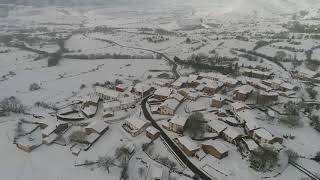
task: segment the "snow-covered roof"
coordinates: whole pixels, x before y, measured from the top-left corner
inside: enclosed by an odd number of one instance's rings
[[[93,129],[99,133],[101,133],[110,126],[103,121],[101,120],[95,120],[95,121],[89,124],[86,128],[91,129]]]
[[[234,117],[226,117],[222,119],[225,119],[223,120],[231,123],[236,123],[234,124],[239,123]]]
[[[251,139],[243,139],[243,140],[247,146],[249,150],[249,151],[253,151],[259,148],[259,147],[255,141]]]
[[[141,119],[135,118],[136,117],[132,117],[125,120],[137,129],[140,129],[146,125],[147,123],[147,122]]]
[[[226,99],[227,97],[223,95],[219,94],[215,94],[212,98],[212,100],[221,101],[227,100]]]
[[[97,92],[95,93],[102,94],[109,97],[118,98],[120,94],[119,93],[118,91],[113,90],[106,88],[98,86],[97,86],[95,90]]]
[[[202,145],[206,145],[214,147],[218,152],[222,154],[226,152],[228,152],[228,150],[227,146],[220,141],[218,140],[213,140],[212,139],[202,142]]]
[[[206,155],[206,154],[201,148],[200,150],[195,153],[195,154],[199,159],[199,160],[203,159]]]
[[[235,139],[241,135],[241,134],[238,130],[233,127],[230,127],[230,126],[225,130],[223,132],[226,136],[232,138],[230,139]]]
[[[225,123],[218,120],[212,120],[208,122],[207,125],[214,130],[219,133],[223,131],[228,127],[226,123],[225,125]]]
[[[175,99],[168,99],[164,101],[161,105],[162,106],[168,107],[169,109],[176,110],[180,103],[180,102]]]
[[[153,135],[154,135],[160,132],[160,131],[152,126],[149,126],[146,130],[147,132]]]
[[[179,143],[183,145],[184,147],[190,151],[193,151],[199,149],[199,146],[195,143],[187,136],[182,136],[184,137],[179,137],[178,139]]]
[[[317,76],[317,72],[309,70],[309,69],[304,68],[302,69],[298,72],[298,73],[308,78],[313,78],[316,74]]]
[[[285,83],[287,82],[283,83],[279,86],[281,87],[289,90],[293,90],[295,87],[295,86],[289,83]]]
[[[175,94],[171,94],[170,97],[179,101],[180,102],[182,102],[184,98],[184,96],[182,96],[182,95],[178,93],[173,93]]]
[[[251,93],[254,89],[252,86],[248,85],[244,85],[239,87],[234,91],[238,91],[236,92],[243,94],[247,94]]]
[[[244,108],[249,108],[245,103],[238,101],[237,102],[231,103],[230,106],[236,111],[237,111]]]
[[[269,97],[273,96],[272,97],[280,95],[278,93],[273,91],[271,92],[260,91],[260,93],[259,91],[260,95],[267,96],[271,96]]]
[[[188,83],[191,83],[197,80],[198,79],[198,75],[196,75],[190,74],[188,78]]]
[[[274,137],[270,132],[263,128],[259,128],[259,129],[254,130],[254,133],[258,136],[264,139],[268,140],[272,140]]]
[[[45,136],[48,136],[54,132],[57,128],[58,124],[52,123],[50,124],[49,124],[46,128],[42,130],[42,134]]]
[[[189,78],[187,77],[182,76],[180,77],[176,80],[176,82],[187,83]]]
[[[250,131],[256,129],[260,127],[252,116],[248,116],[243,120],[245,121],[245,125],[248,129]]]
[[[92,133],[86,136],[86,141],[91,144],[97,140],[100,136],[100,135],[96,133]]]
[[[154,93],[154,95],[168,97],[171,93],[171,89],[170,89],[166,87],[161,87],[163,88],[157,89]]]
[[[170,121],[170,123],[175,124],[182,126],[186,126],[185,125],[187,121],[187,117],[178,115],[175,115]]]
[[[223,86],[223,83],[222,82],[214,81],[210,81],[212,82],[208,82],[205,86],[205,88],[211,88],[215,89],[219,88]]]

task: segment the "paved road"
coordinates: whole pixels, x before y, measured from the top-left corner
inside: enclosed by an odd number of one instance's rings
[[[203,180],[212,180],[212,179],[191,162],[188,158],[177,146],[173,141],[172,139],[168,137],[166,133],[163,131],[152,117],[147,109],[146,104],[149,97],[146,97],[141,103],[142,110],[144,115],[146,119],[150,121],[152,125],[160,131],[161,135],[166,142],[176,154],[180,159],[183,163],[185,163],[190,170],[194,173],[198,175]]]

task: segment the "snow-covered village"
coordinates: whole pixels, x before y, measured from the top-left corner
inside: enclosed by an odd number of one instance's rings
[[[259,180],[263,179],[278,180],[320,180],[320,0],[202,0],[166,0],[162,1],[148,0],[64,0],[22,0],[14,1],[0,1],[0,179],[11,180],[214,180]]]

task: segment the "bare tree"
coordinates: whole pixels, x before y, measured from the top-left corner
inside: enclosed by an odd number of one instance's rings
[[[98,167],[108,171],[109,174],[110,172],[110,168],[111,166],[115,166],[114,161],[114,159],[110,157],[106,156],[102,157],[98,157],[97,165]]]
[[[128,148],[124,146],[120,146],[122,147],[118,147],[115,151],[115,156],[118,160],[119,158],[121,162],[126,162],[128,161],[130,156],[130,152],[129,148]]]

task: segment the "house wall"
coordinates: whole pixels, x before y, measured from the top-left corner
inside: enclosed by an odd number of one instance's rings
[[[160,109],[160,114],[163,115],[172,115],[173,117],[174,113],[174,110],[169,108],[165,106],[161,106]]]
[[[223,102],[222,101],[212,100],[211,105],[211,107],[221,108],[223,106]]]
[[[229,153],[224,153],[222,154],[217,151],[214,147],[207,145],[202,145],[202,148],[204,151],[205,152],[208,154],[209,154],[219,159],[221,159],[227,156],[228,154]]]

